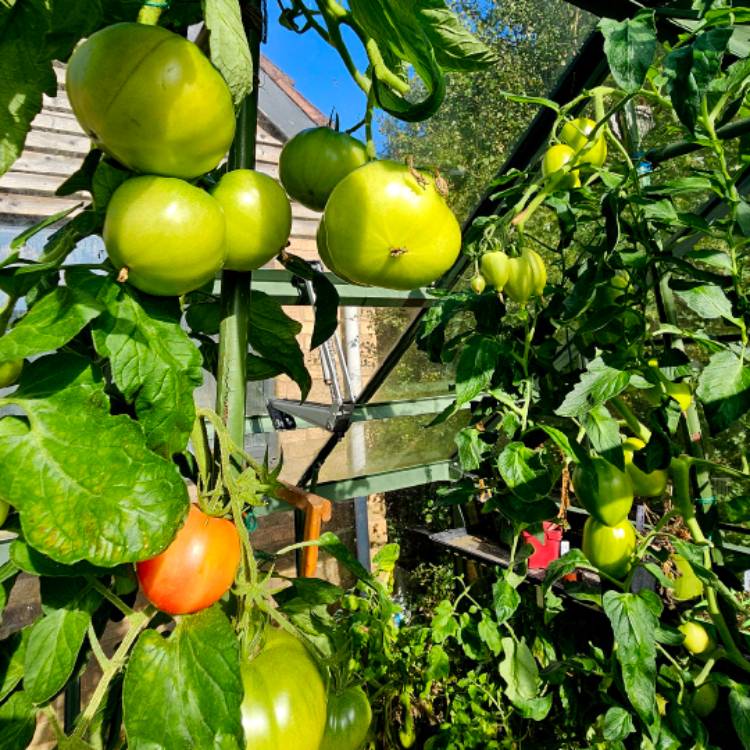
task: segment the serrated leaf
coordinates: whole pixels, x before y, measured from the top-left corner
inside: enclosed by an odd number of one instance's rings
[[[32,701],[38,704],[46,702],[62,689],[72,673],[93,614],[102,600],[102,595],[79,579],[62,579],[51,582],[43,580],[42,601],[45,613],[31,628],[25,653],[24,668],[24,687]],[[51,603],[47,598],[51,586],[55,587]]]
[[[447,654],[441,645],[432,645],[427,656],[427,668],[425,676],[427,680],[439,680],[447,678],[450,673],[450,662]]]
[[[240,706],[244,695],[240,669],[240,652],[238,640],[229,621],[217,605],[197,614],[181,617],[171,635],[166,638],[154,630],[143,631],[129,659],[123,686],[123,716],[128,745],[133,750],[181,750],[186,747],[237,750],[245,747],[240,712]]]
[[[540,454],[530,449],[520,442],[511,442],[503,450],[497,460],[498,469],[503,480],[512,491],[521,499],[527,501],[533,501],[545,497],[551,489],[551,478],[546,466]]]
[[[502,643],[500,634],[498,624],[490,618],[487,612],[483,613],[477,629],[480,638],[494,656],[498,656],[502,650]]]
[[[431,623],[431,628],[432,638],[435,643],[443,643],[449,638],[454,637],[458,634],[459,628],[459,624],[454,615],[453,607],[450,601],[446,600],[442,600],[435,608]]]
[[[244,31],[239,0],[203,0],[205,23],[211,33],[210,38],[211,60],[221,73],[230,89],[235,106],[238,107],[243,100],[253,90],[253,63],[246,35]]]
[[[40,299],[22,319],[0,339],[0,362],[36,356],[60,348],[78,334],[82,328],[101,313],[103,306],[85,291],[64,287],[59,287]]]
[[[611,707],[605,714],[602,728],[602,732],[605,740],[609,742],[618,742],[623,740],[635,731],[635,727],[632,720],[630,713],[621,707]]]
[[[623,392],[628,387],[630,380],[630,374],[616,369],[606,365],[601,358],[597,358],[589,363],[587,370],[583,373],[579,382],[567,396],[555,413],[560,416],[579,417]]]
[[[750,409],[750,369],[733,351],[725,350],[713,355],[701,373],[696,393],[702,403],[712,431],[718,432],[728,428]]]
[[[24,674],[25,653],[31,628],[27,627],[13,633],[0,642],[0,704],[11,693],[20,682]]]
[[[21,154],[31,122],[41,109],[43,92],[53,97],[56,90],[56,80],[50,58],[42,41],[50,29],[51,19],[49,4],[43,0],[26,0],[14,4],[6,10],[7,16],[0,31],[0,175],[6,173]]]
[[[305,366],[303,353],[295,337],[301,330],[301,325],[287,316],[278,302],[265,293],[252,290],[250,305],[249,343],[257,354],[279,365],[299,386],[302,400],[306,399],[312,384],[311,377]]]
[[[27,693],[20,691],[11,695],[7,701],[0,706],[0,748],[11,750],[18,750],[29,747],[35,732],[36,724],[36,711]]]
[[[424,30],[434,49],[437,62],[445,71],[468,71],[481,70],[497,61],[497,55],[465,27],[457,15],[449,8],[443,0],[418,0],[416,12]]]
[[[750,750],[750,696],[746,687],[737,685],[730,690],[728,703],[733,726],[742,745],[745,750]]]
[[[692,310],[702,317],[708,319],[714,319],[723,318],[730,322],[736,323],[737,319],[733,316],[731,304],[725,293],[719,286],[705,284],[692,286],[686,289],[675,288],[675,294]]]
[[[559,558],[550,562],[546,570],[545,578],[543,584],[543,590],[546,591],[557,581],[561,578],[573,572],[578,568],[592,568],[591,564],[580,549],[572,549]]]
[[[521,600],[517,590],[505,579],[500,579],[494,583],[492,587],[493,607],[498,625],[502,624],[508,620],[514,615],[520,604]]]
[[[615,653],[621,668],[624,686],[630,702],[647,725],[659,727],[659,715],[656,709],[655,687],[656,673],[656,643],[655,634],[659,624],[658,616],[654,613],[646,597],[640,594],[620,593],[613,591],[606,591],[603,597],[604,610],[611,623],[617,648]]]
[[[111,416],[101,377],[86,360],[70,354],[57,354],[38,359],[25,368],[18,389],[0,403],[17,405],[27,418],[6,417],[0,421],[0,485],[5,496],[19,512],[25,540],[53,560],[69,564],[84,560],[107,567],[148,558],[160,552],[173,537],[188,508],[187,491],[175,465],[147,450],[143,429],[126,415]]]
[[[468,427],[459,431],[454,438],[457,447],[459,460],[461,466],[464,471],[471,471],[479,468],[482,458],[489,448],[487,444],[481,440],[480,434],[476,428]]]
[[[629,92],[636,92],[643,84],[647,72],[654,58],[657,46],[657,39],[653,11],[640,11],[634,18],[619,22],[609,19],[602,19],[599,24],[599,29],[605,37],[604,49],[614,79],[619,86]]]
[[[476,336],[469,339],[458,360],[456,372],[456,406],[460,407],[468,403],[488,388],[496,368],[499,363],[500,351],[500,345],[495,339],[484,336]]]
[[[110,278],[87,273],[68,274],[69,284],[79,286],[94,294],[104,310],[92,327],[93,341],[98,354],[109,359],[113,381],[127,401],[135,405],[137,416],[145,431],[149,448],[166,456],[181,452],[186,446],[195,418],[194,391],[203,381],[200,352],[181,326],[181,310],[177,299],[142,295],[128,285],[117,284]]]
[[[622,440],[619,425],[604,405],[601,404],[592,408],[580,417],[581,425],[584,429],[595,451],[601,456],[620,469],[624,471],[624,460],[622,448]]]

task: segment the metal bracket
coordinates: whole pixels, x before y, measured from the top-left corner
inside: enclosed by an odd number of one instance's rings
[[[335,331],[332,337],[321,345],[319,349],[323,379],[331,392],[332,404],[325,404],[310,402],[301,402],[285,399],[270,399],[267,403],[268,411],[277,429],[296,429],[295,417],[334,433],[342,433],[346,431],[351,422],[354,409],[354,399],[351,381],[344,352],[338,331]],[[295,277],[294,284],[303,289],[314,309],[316,299],[312,282]],[[308,263],[315,270],[322,271],[323,267],[318,261]],[[286,426],[287,422],[280,415],[286,415],[287,419],[291,419],[291,426]],[[277,418],[283,427],[277,426]]]

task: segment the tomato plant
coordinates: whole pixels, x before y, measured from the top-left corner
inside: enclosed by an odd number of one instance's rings
[[[228,591],[234,580],[240,560],[241,547],[239,536],[233,524],[227,520],[208,516],[192,504],[185,523],[178,531],[174,539],[165,550],[153,558],[137,563],[136,568],[138,579],[142,590],[151,603],[163,611],[174,615],[191,613],[204,609],[214,603]]]
[[[279,174],[281,182],[289,195],[307,207],[319,211],[323,210],[329,197],[338,183],[351,172],[366,163],[368,159],[366,146],[355,138],[345,133],[341,133],[329,127],[318,127],[301,131],[286,143],[282,151],[279,164]]]
[[[116,269],[126,269],[122,274],[123,278],[140,290],[151,294],[165,296],[180,295],[196,289],[215,277],[225,261],[225,217],[219,202],[199,188],[174,178],[142,176],[129,179],[115,191],[108,206],[103,231],[103,236],[109,257]]]
[[[432,177],[400,164],[388,161],[376,161],[359,168],[343,179],[333,191],[327,203],[324,215],[326,252],[335,270],[354,282],[396,289],[411,289],[431,283],[448,270],[457,258],[461,243],[461,232],[458,222],[438,190]]]
[[[292,219],[291,207],[283,190],[276,181],[264,174],[253,170],[234,170],[221,177],[212,194],[223,208],[226,225],[226,257],[223,266],[229,270],[244,271],[255,270],[263,266],[286,246],[291,231]]]

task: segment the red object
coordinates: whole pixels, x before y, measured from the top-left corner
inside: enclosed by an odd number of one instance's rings
[[[543,521],[544,537],[544,541],[541,541],[532,534],[526,531],[522,532],[523,540],[534,547],[534,553],[529,557],[528,562],[529,568],[546,569],[550,563],[560,557],[560,543],[562,539],[562,530],[560,526],[551,522]]]

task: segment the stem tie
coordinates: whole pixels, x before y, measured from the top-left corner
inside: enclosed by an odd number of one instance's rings
[[[638,175],[642,176],[653,173],[654,169],[652,162],[645,159],[645,151],[637,151],[632,155],[632,159],[636,164],[636,170]]]
[[[170,5],[170,0],[146,0],[142,3],[144,6],[156,8],[164,10],[168,9]]]

